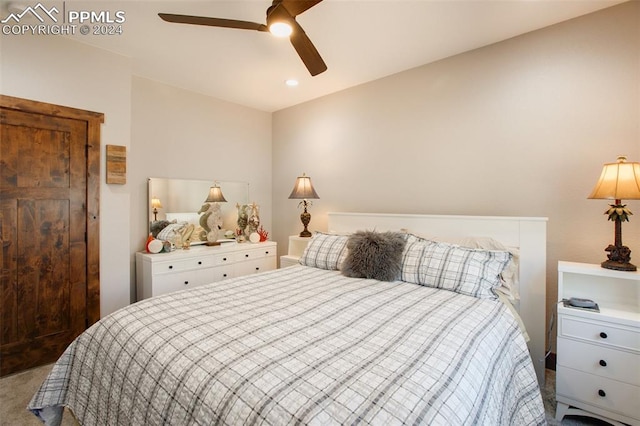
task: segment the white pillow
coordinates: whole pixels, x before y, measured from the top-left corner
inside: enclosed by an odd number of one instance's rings
[[[417,235],[417,237],[435,241],[459,245],[465,247],[492,250],[507,251],[511,253],[512,257],[510,261],[501,274],[501,286],[495,290],[505,295],[509,300],[513,301],[520,300],[519,289],[519,264],[520,258],[519,249],[515,247],[509,247],[490,237],[470,237],[454,238],[432,237]]]
[[[447,243],[427,240],[409,234],[403,254],[401,280],[426,286],[444,289],[480,298],[497,299],[496,289],[501,286],[500,275],[511,259],[511,254],[505,251],[474,249]]]
[[[346,244],[348,239],[347,235],[328,234],[316,232],[306,247],[299,261],[300,264],[321,269],[332,270],[339,270],[347,254]]]

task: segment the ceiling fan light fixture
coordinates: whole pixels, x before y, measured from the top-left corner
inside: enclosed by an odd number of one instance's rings
[[[293,29],[288,23],[284,22],[274,22],[269,25],[269,32],[273,35],[277,37],[289,37],[291,34]]]

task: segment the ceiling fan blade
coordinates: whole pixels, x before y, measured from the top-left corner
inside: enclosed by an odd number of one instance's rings
[[[207,17],[203,17],[186,15],[182,15],[159,13],[159,17],[165,21],[175,23],[199,25],[230,28],[253,30],[268,32],[268,30],[266,25],[253,22],[227,19]]]
[[[304,12],[322,1],[323,0],[280,0],[282,1],[275,0],[274,5],[277,1],[284,6],[292,17],[294,17]]]
[[[300,25],[294,20],[292,20],[293,30],[292,34],[290,36],[290,41],[312,76],[317,75],[327,70],[327,67],[325,63],[317,50]]]

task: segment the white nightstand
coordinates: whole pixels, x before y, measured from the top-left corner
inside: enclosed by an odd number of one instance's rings
[[[556,393],[557,405],[556,419],[560,420],[566,415],[579,415],[596,417],[617,425],[621,422],[640,426],[640,272],[628,272],[609,270],[597,265],[561,261],[558,265],[558,290],[559,300],[574,297],[592,299],[599,305],[600,313],[558,304]]]
[[[299,264],[299,259],[302,255],[308,243],[311,239],[310,237],[290,236],[289,239],[288,250],[288,254],[280,257],[280,268],[283,268]]]

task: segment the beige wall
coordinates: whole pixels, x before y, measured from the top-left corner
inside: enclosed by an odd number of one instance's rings
[[[271,114],[241,106],[138,77],[132,77],[132,146],[130,154],[131,172],[131,245],[134,251],[142,249],[148,231],[147,214],[147,177],[249,182],[250,201],[259,204],[261,222],[266,229],[272,229],[271,180],[272,168],[271,145]],[[132,270],[135,263],[132,258]]]
[[[273,124],[274,168],[273,176],[274,224],[275,236],[284,251],[288,237],[301,230],[296,200],[287,200],[296,176],[304,172],[311,176],[320,198],[313,205],[311,229],[326,230],[327,211],[405,212],[410,213],[527,216],[548,216],[548,242],[547,305],[550,312],[556,300],[557,276],[556,268],[558,259],[596,263],[605,259],[604,247],[613,240],[613,226],[603,214],[608,201],[585,199],[599,176],[602,164],[624,153],[632,160],[640,162],[640,2],[631,2],[408,71],[274,113]],[[627,203],[637,213],[623,228],[623,241],[634,250],[636,264],[640,265],[640,201]]]
[[[251,200],[261,205],[261,218],[267,229],[271,229],[271,114],[240,106],[133,76],[130,59],[60,37],[2,36],[0,93],[105,113],[105,122],[102,127],[101,226],[101,315],[106,315],[133,301],[135,281],[134,253],[142,248],[147,234],[147,177],[164,177],[211,180],[236,180],[249,182]],[[127,185],[109,185],[105,184],[104,147],[108,144],[127,146]]]

